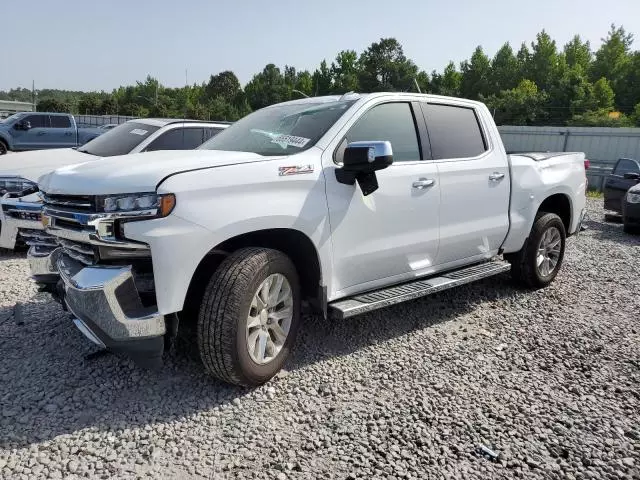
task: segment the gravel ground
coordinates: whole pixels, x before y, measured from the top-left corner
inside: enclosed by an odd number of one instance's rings
[[[564,267],[553,286],[535,293],[514,289],[506,275],[346,321],[322,322],[306,320],[295,352],[282,375],[254,391],[230,387],[205,377],[201,366],[182,350],[170,355],[162,371],[146,372],[115,356],[85,357],[94,351],[61,310],[26,280],[28,266],[22,255],[0,255],[0,478],[258,478],[263,479],[346,478],[518,478],[609,479],[640,478],[640,238],[623,234],[620,224],[603,224],[602,200],[590,200],[589,230],[569,241]],[[481,444],[498,455],[476,452]]]

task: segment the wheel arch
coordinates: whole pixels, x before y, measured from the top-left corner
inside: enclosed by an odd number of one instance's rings
[[[301,231],[289,228],[273,228],[243,233],[227,239],[210,249],[200,262],[195,270],[188,287],[183,310],[183,318],[196,318],[202,296],[211,276],[225,258],[230,254],[239,249],[249,247],[259,247],[270,248],[281,251],[289,257],[294,264],[299,275],[303,300],[307,300],[311,308],[324,312],[326,305],[326,294],[322,286],[322,268],[319,253],[311,239]]]
[[[4,144],[6,147],[7,151],[10,151],[11,147],[11,145],[8,139],[8,138],[1,134],[0,135],[0,142]]]
[[[555,193],[545,198],[541,203],[538,209],[536,216],[542,213],[553,213],[559,216],[563,223],[568,236],[571,229],[573,214],[573,207],[569,195],[562,193]]]

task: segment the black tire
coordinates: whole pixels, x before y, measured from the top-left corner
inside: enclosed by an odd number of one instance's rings
[[[208,373],[225,382],[243,386],[257,386],[266,382],[279,372],[295,340],[300,321],[301,298],[298,273],[292,261],[283,253],[272,249],[251,247],[238,250],[225,259],[213,275],[205,291],[198,319],[197,340],[202,361]],[[293,316],[288,335],[280,352],[273,360],[265,364],[258,364],[251,359],[247,345],[246,334],[246,324],[253,297],[258,288],[267,277],[275,272],[284,275],[290,284],[293,298]]]
[[[608,213],[604,215],[604,219],[606,222],[619,223],[621,222],[621,216],[618,214],[608,214]]]
[[[7,145],[4,141],[0,140],[0,155],[4,155],[7,154],[8,150],[8,146]]]
[[[534,222],[531,232],[522,249],[514,254],[509,255],[507,259],[511,262],[511,276],[517,283],[530,288],[542,288],[547,286],[554,280],[562,265],[565,250],[566,238],[566,231],[563,222],[557,214],[543,212],[538,214]],[[557,264],[553,271],[547,276],[542,276],[537,267],[537,250],[544,233],[551,227],[557,228],[560,233],[561,241],[560,253]]]

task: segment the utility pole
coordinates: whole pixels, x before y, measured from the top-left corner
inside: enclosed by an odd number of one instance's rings
[[[36,81],[32,80],[32,107],[34,112],[36,111],[36,107],[35,92],[35,82]]]

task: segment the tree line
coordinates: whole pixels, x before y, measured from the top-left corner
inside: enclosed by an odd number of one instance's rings
[[[487,104],[498,124],[525,125],[640,126],[640,51],[632,51],[633,35],[613,25],[596,52],[578,34],[561,48],[543,29],[529,45],[522,43],[517,52],[506,42],[491,59],[479,45],[469,58],[458,65],[451,61],[442,71],[425,72],[404,54],[402,46],[395,38],[384,38],[372,44],[360,54],[353,50],[342,50],[330,64],[325,60],[312,72],[285,65],[284,70],[270,63],[243,87],[232,70],[211,75],[207,82],[178,88],[163,87],[157,79],[150,76],[134,85],[122,86],[110,92],[84,92],[47,89],[37,91],[37,109],[41,111],[59,111],[83,114],[105,114],[144,117],[184,117],[197,119],[236,120],[254,110],[279,102],[306,96],[316,96],[349,92],[414,91],[480,100]],[[0,98],[32,102],[32,90],[17,87],[7,92],[0,91]]]

